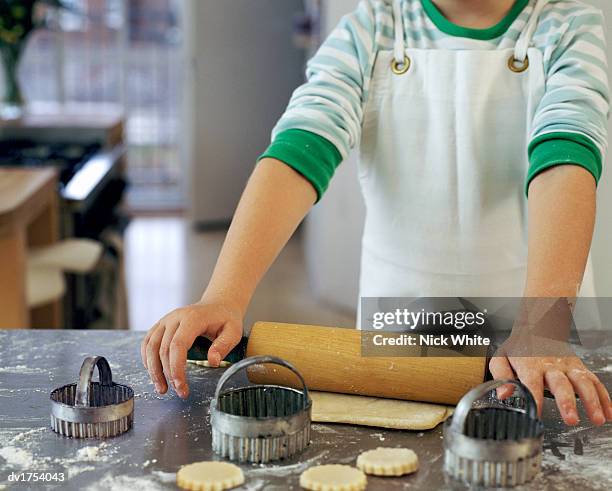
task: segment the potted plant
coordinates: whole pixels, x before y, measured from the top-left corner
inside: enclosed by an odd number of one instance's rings
[[[63,7],[61,0],[0,0],[0,60],[4,69],[4,92],[2,100],[2,109],[0,113],[3,118],[7,119],[19,117],[23,112],[25,101],[20,86],[18,76],[18,68],[29,36],[37,29],[46,25],[45,7],[49,8],[59,8]]]

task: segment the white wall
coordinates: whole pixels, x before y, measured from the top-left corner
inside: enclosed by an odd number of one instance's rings
[[[346,309],[355,309],[358,301],[358,285],[360,264],[361,238],[365,211],[357,178],[357,158],[354,152],[340,167],[331,183],[330,188],[322,200],[311,213],[306,223],[305,244],[306,259],[308,267],[309,280],[316,295],[325,301]],[[353,10],[358,5],[358,0],[325,0],[323,6],[323,32],[326,36],[337,24],[343,15]]]
[[[349,13],[357,7],[359,3],[359,0],[324,0],[323,10],[324,20],[323,18],[325,32],[330,33],[332,29],[336,26],[343,15]]]
[[[294,30],[293,25],[295,15],[303,10],[303,0],[182,0],[186,3],[185,40],[188,59],[185,94],[187,129],[185,156],[190,161],[190,211],[194,222],[207,225],[229,221],[258,157],[269,144],[271,129],[284,111],[292,92],[303,80],[304,52],[293,43]]]
[[[594,266],[597,291],[598,296],[605,297],[612,297],[612,167],[612,146],[608,154],[608,161],[604,168],[604,174],[598,192],[598,218],[592,254]],[[605,13],[607,24],[608,54],[610,68],[609,73],[612,80],[612,2],[608,0],[587,0],[587,2],[601,9]],[[610,125],[610,134],[612,138],[612,125]]]

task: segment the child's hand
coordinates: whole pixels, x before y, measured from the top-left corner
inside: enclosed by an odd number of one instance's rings
[[[228,304],[220,302],[201,302],[175,310],[164,317],[150,329],[141,344],[141,356],[158,393],[165,394],[170,383],[181,398],[186,398],[189,393],[185,372],[187,353],[198,336],[204,336],[214,341],[208,353],[208,361],[213,366],[218,366],[220,362],[239,343],[243,332],[241,311]]]
[[[559,357],[543,356],[507,356],[503,353],[518,353],[507,346],[502,348],[491,360],[489,366],[491,372],[495,379],[508,379],[519,378],[529,389],[537,402],[539,415],[542,410],[544,386],[546,386],[554,396],[561,415],[566,424],[571,425],[577,424],[579,419],[576,407],[575,393],[578,394],[585,408],[589,418],[594,424],[599,426],[612,419],[612,407],[608,391],[598,378],[584,366],[583,362],[568,349]],[[505,386],[498,389],[498,396],[502,399],[509,397],[513,391],[513,386]]]

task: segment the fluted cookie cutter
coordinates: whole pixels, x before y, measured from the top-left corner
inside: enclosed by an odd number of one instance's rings
[[[233,461],[257,463],[261,463],[288,458],[303,451],[310,444],[311,416],[312,405],[304,379],[295,367],[285,360],[270,356],[257,356],[245,359],[231,366],[219,380],[210,408],[212,432],[212,447],[214,452]],[[231,377],[250,366],[265,363],[276,364],[289,369],[297,375],[303,388],[301,391],[293,388],[275,385],[259,385],[223,390],[225,385]]]
[[[100,356],[85,358],[81,368],[78,382],[57,388],[51,392],[51,426],[54,431],[64,436],[79,438],[107,438],[117,436],[127,431],[132,427],[134,410],[134,392],[132,388],[113,382],[111,369],[106,359]],[[92,381],[94,370],[98,368],[99,382]]]
[[[501,380],[487,382],[469,391],[461,400],[457,406],[452,419],[447,421],[444,426],[445,472],[452,477],[472,486],[499,487],[511,487],[521,485],[533,479],[540,469],[541,465],[543,433],[543,423],[538,419],[536,402],[528,389],[519,380]],[[518,395],[511,398],[507,402],[498,400],[492,391],[505,384],[515,385],[518,390]]]

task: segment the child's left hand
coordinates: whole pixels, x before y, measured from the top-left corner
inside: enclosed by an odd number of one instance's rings
[[[491,372],[495,379],[508,379],[519,378],[529,389],[536,400],[539,414],[541,414],[544,395],[544,387],[547,387],[554,396],[561,415],[566,424],[573,425],[579,423],[575,394],[579,395],[589,418],[595,425],[599,426],[612,419],[612,406],[608,391],[598,377],[586,368],[582,361],[571,350],[569,345],[565,345],[562,356],[508,356],[504,353],[521,353],[508,347],[513,344],[512,336],[491,360],[489,366]],[[498,389],[498,396],[502,399],[509,397],[513,391],[513,386],[504,386]],[[542,337],[536,341],[541,345]],[[521,345],[526,340],[522,338]]]

